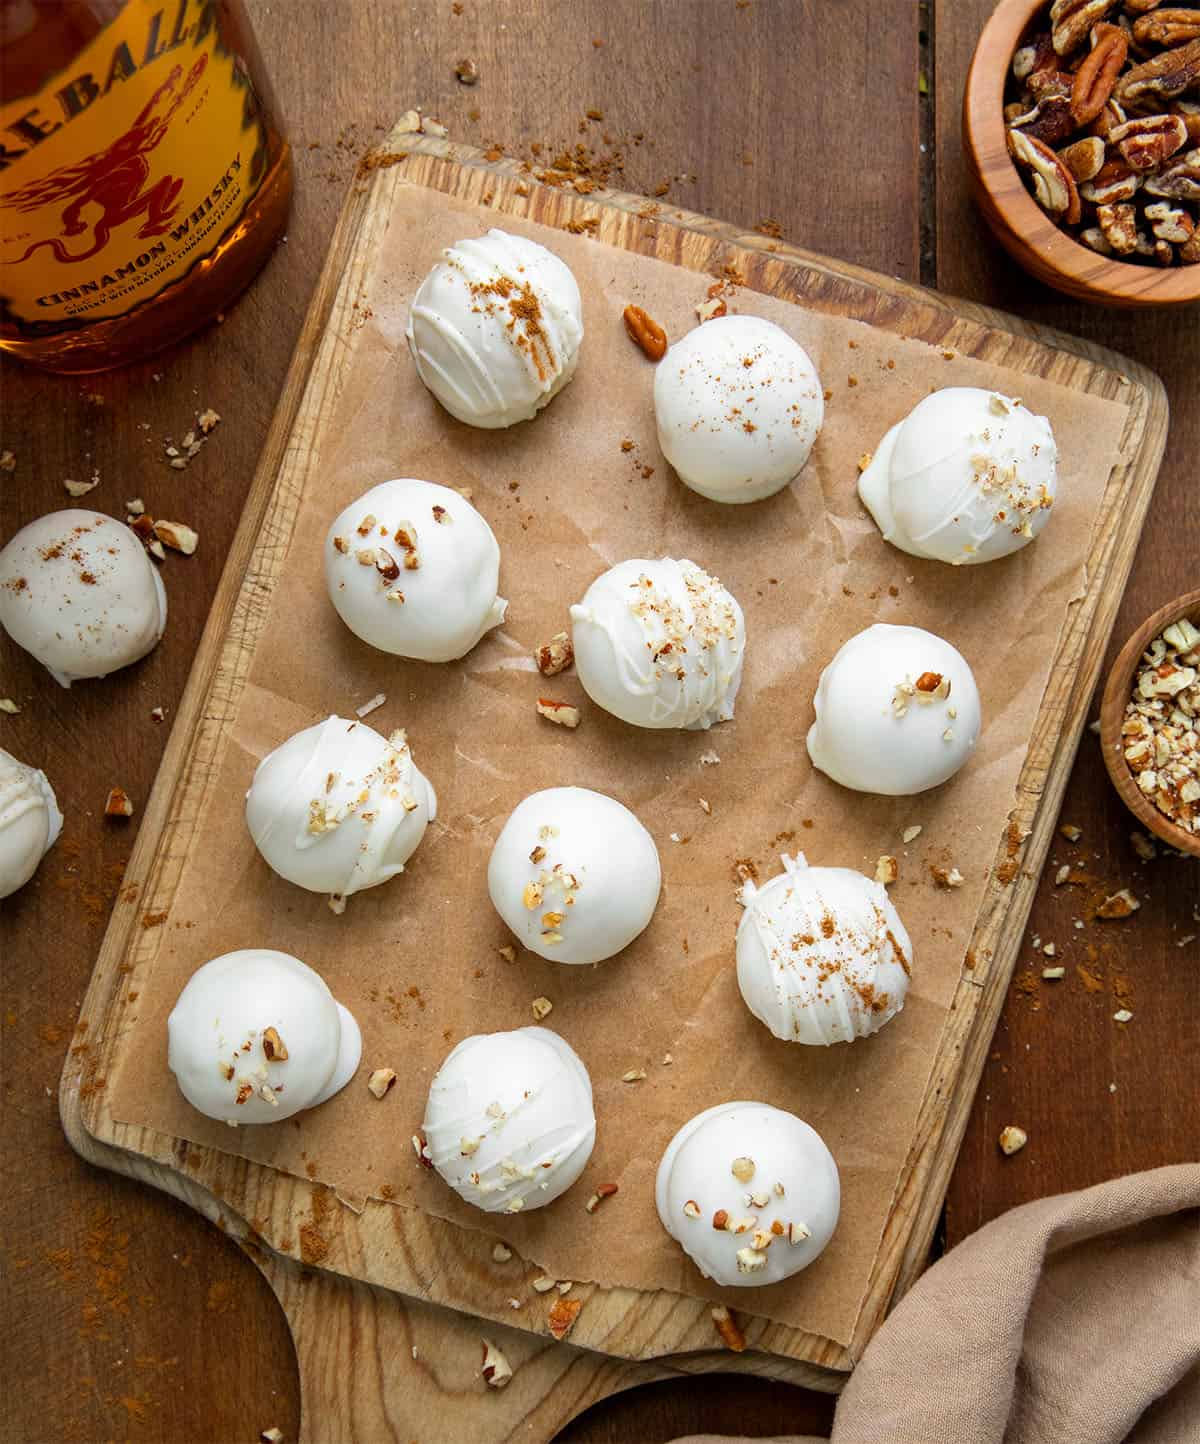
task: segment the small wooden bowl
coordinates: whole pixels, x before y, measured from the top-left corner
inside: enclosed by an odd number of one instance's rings
[[[1200,857],[1200,835],[1189,832],[1172,822],[1141,792],[1123,754],[1121,730],[1126,706],[1132,694],[1135,674],[1142,656],[1151,642],[1165,627],[1184,617],[1200,628],[1200,589],[1183,596],[1155,611],[1129,638],[1115,660],[1103,694],[1100,717],[1100,737],[1104,761],[1112,781],[1123,801],[1145,827],[1171,846],[1183,852]]]
[[[1039,280],[1075,298],[1122,307],[1158,307],[1200,301],[1200,264],[1163,268],[1111,259],[1092,251],[1058,228],[1030,195],[1009,154],[1003,115],[1004,96],[1011,60],[1035,14],[1044,8],[1046,0],[1001,0],[980,37],[966,81],[963,106],[963,140],[973,194],[992,232],[1014,260]]]

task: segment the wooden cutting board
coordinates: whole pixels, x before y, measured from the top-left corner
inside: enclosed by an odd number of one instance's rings
[[[361,172],[346,201],[126,875],[139,903],[115,909],[81,1013],[80,1046],[69,1055],[59,1095],[69,1141],[86,1157],[175,1193],[238,1238],[269,1278],[291,1322],[299,1356],[306,1438],[545,1439],[596,1398],[668,1373],[740,1369],[836,1391],[889,1307],[921,1271],[1005,991],[1165,445],[1168,411],[1162,384],[1146,369],[1103,349],[703,218],[604,189],[585,196],[526,174],[517,164],[429,136],[395,135]],[[796,304],[850,317],[1128,405],[1128,423],[1092,536],[1085,593],[1069,610],[1021,776],[1014,822],[1027,835],[1015,880],[997,881],[1004,840],[970,940],[974,970],[964,969],[881,1244],[869,1294],[849,1347],[766,1319],[743,1318],[750,1348],[735,1355],[719,1345],[706,1302],[675,1293],[575,1285],[586,1302],[568,1345],[512,1327],[485,1235],[372,1199],[356,1213],[319,1185],[152,1130],[116,1123],[107,1107],[104,1079],[118,1061],[127,1034],[128,972],[152,961],[157,938],[138,924],[145,912],[169,912],[202,806],[266,617],[262,604],[285,557],[273,538],[289,534],[309,466],[346,368],[345,333],[383,237],[396,187],[403,182],[557,227],[590,228],[598,241],[706,274],[733,262],[750,288],[769,289]],[[517,1373],[503,1394],[485,1390],[478,1377],[481,1334],[501,1344]],[[298,1239],[291,1257],[265,1245],[284,1236]]]

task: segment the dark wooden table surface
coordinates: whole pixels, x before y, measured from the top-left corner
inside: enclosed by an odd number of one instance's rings
[[[16,471],[0,476],[0,539],[36,515],[68,504],[61,479],[101,473],[91,504],[117,513],[130,496],[199,530],[199,553],[167,563],[172,617],[165,641],[142,666],[67,692],[0,637],[0,693],[18,701],[21,715],[0,717],[0,744],[49,773],[67,815],[65,834],[30,886],[4,905],[0,925],[0,1042],[2,1049],[0,1436],[7,1440],[251,1440],[271,1424],[296,1438],[298,1406],[294,1358],[282,1316],[251,1262],[206,1223],[172,1200],[77,1161],[59,1132],[55,1089],[79,1003],[137,825],[105,823],[102,803],[113,782],[144,802],[167,737],[149,711],[176,706],[321,262],[357,157],[410,105],[423,104],[464,140],[501,143],[510,154],[577,143],[625,157],[613,184],[656,194],[748,228],[775,221],[788,240],[1103,341],[1158,370],[1171,392],[1174,423],[1159,486],[1117,632],[1199,581],[1200,311],[1129,315],[1063,302],[1025,278],[988,239],[965,195],[958,122],[963,76],[989,0],[641,0],[246,0],[296,149],[299,183],[286,243],[223,323],[139,366],[92,378],[58,379],[4,364],[0,446],[16,454]],[[1067,978],[1042,985],[1042,958],[1027,947],[1028,986],[1012,989],[947,1200],[945,1239],[950,1246],[1003,1210],[1033,1198],[1195,1155],[1196,972],[1200,868],[1174,856],[1142,862],[1130,847],[1131,820],[1106,782],[1094,737],[1085,735],[1062,814],[1083,836],[1053,850],[1102,885],[1130,885],[1144,905],[1131,920],[1074,930],[1079,890],[1041,886],[1029,933],[1056,943]],[[760,1434],[828,1430],[831,1401],[785,1386],[719,1377],[646,1388],[596,1407],[561,1436],[575,1442],[662,1440],[700,1428]],[[210,405],[225,421],[186,473],[164,468],[161,445]],[[1027,1129],[1029,1146],[1004,1159],[995,1138],[1008,1122]],[[460,86],[453,69],[462,57],[477,61],[478,85]],[[1111,1021],[1121,1005],[1134,1013],[1126,1027]]]

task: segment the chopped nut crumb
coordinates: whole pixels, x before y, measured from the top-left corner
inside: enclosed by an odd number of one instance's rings
[[[489,1340],[485,1338],[482,1341],[482,1375],[488,1387],[495,1389],[503,1389],[511,1381],[513,1374],[512,1367],[503,1352]]]
[[[0,711],[8,715],[16,715],[20,713],[21,709],[11,698],[4,697],[0,699]]]
[[[505,1263],[512,1259],[512,1251],[504,1243],[498,1242],[493,1247],[491,1252],[493,1260],[498,1263]]]
[[[1060,834],[1066,839],[1072,842],[1076,842],[1082,837],[1082,829],[1072,824],[1062,824],[1059,829]]]
[[[1004,1154],[1011,1156],[1024,1147],[1028,1140],[1028,1135],[1022,1128],[1011,1125],[1004,1127],[999,1136],[999,1147]]]
[[[134,806],[131,800],[122,788],[114,787],[109,791],[104,809],[106,817],[128,817],[133,815]]]
[[[536,1021],[540,1022],[546,1018],[553,1009],[553,1004],[549,999],[544,996],[539,996],[532,1001],[531,1007],[533,1015]]]
[[[728,1348],[734,1352],[743,1352],[746,1347],[746,1339],[733,1313],[725,1306],[719,1305],[711,1308],[711,1314],[717,1333]]]
[[[623,1074],[621,1081],[628,1083],[634,1083],[644,1080],[647,1076],[645,1069],[630,1069]]]
[[[787,1233],[789,1244],[794,1246],[802,1243],[811,1237],[811,1231],[806,1224],[800,1221],[793,1221],[788,1224]]]
[[[1042,970],[1041,976],[1044,980],[1053,981],[1061,980],[1065,975],[1065,967],[1061,966],[1053,966]]]
[[[366,702],[355,708],[355,715],[360,719],[364,718],[385,704],[387,700],[386,694],[378,693]]]
[[[285,1436],[282,1430],[273,1426],[260,1432],[260,1440],[265,1444],[281,1444]]]
[[[394,1084],[397,1077],[395,1070],[388,1068],[380,1068],[373,1071],[368,1078],[368,1088],[377,1099],[382,1099]],[[422,1156],[422,1149],[418,1147],[418,1157]]]
[[[743,1247],[737,1251],[736,1256],[737,1269],[739,1273],[755,1273],[764,1270],[768,1261],[765,1253],[750,1247]]]
[[[690,1219],[699,1219],[702,1215],[702,1211],[699,1205],[695,1200],[689,1199],[683,1205],[683,1214]]]
[[[701,810],[707,815],[712,815],[712,807],[708,800],[701,796],[698,800]]]
[[[1128,1022],[1133,1018],[1133,1012],[1126,1008],[1122,1008],[1113,1014],[1113,1020],[1120,1024],[1124,1024]]]
[[[1069,864],[1064,864],[1057,869],[1054,880],[1055,886],[1060,886],[1067,883],[1070,878],[1071,869]]]
[[[498,953],[508,962],[512,963],[515,962],[516,954],[515,948],[510,945],[502,945],[497,948]]]
[[[557,1285],[557,1280],[549,1276],[544,1275],[536,1278],[532,1281],[532,1286],[535,1291],[539,1293],[546,1293],[555,1289]]]
[[[545,676],[555,676],[570,667],[574,659],[573,644],[567,633],[563,631],[554,635],[549,642],[538,647],[535,657],[539,672]]]
[[[1096,917],[1103,920],[1117,920],[1127,918],[1140,909],[1141,903],[1126,887],[1105,898],[1096,910]]]
[[[877,860],[874,877],[876,881],[886,886],[893,884],[898,880],[899,870],[897,859],[891,855],[881,855]]]
[[[263,1052],[268,1061],[286,1061],[290,1056],[285,1044],[277,1031],[272,1025],[264,1030],[262,1040]]]
[[[560,1342],[565,1339],[572,1329],[583,1306],[582,1301],[563,1298],[559,1298],[553,1306],[548,1317],[548,1328],[554,1338]]]
[[[585,1208],[588,1213],[594,1213],[604,1200],[613,1196],[619,1191],[619,1186],[615,1183],[606,1183],[597,1186],[595,1191],[585,1204]]]
[[[913,825],[904,829],[902,836],[902,843],[908,844],[915,840],[923,830],[921,825]]]
[[[83,482],[67,479],[63,479],[63,487],[72,498],[80,498],[99,486],[99,479],[97,475],[92,481]]]
[[[742,1156],[734,1159],[731,1165],[731,1173],[739,1182],[747,1183],[753,1178],[755,1171],[755,1164],[752,1158]]]
[[[550,699],[538,698],[536,704],[537,713],[550,721],[574,730],[580,725],[581,713],[577,707]]]

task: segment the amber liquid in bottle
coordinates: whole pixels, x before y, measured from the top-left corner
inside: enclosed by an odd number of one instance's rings
[[[139,359],[195,330],[227,307],[264,264],[285,226],[292,192],[292,157],[241,0],[0,0],[0,349],[38,366],[64,372],[93,372]]]

